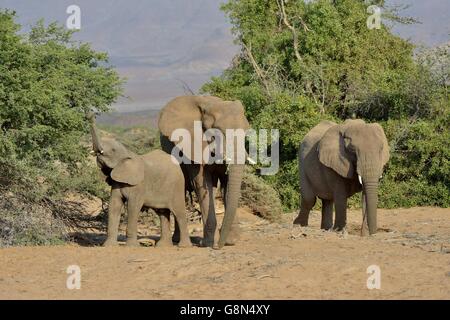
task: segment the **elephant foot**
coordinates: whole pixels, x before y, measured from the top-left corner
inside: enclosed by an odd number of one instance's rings
[[[306,221],[305,218],[299,215],[294,219],[293,224],[300,225],[304,227],[308,226],[308,222],[306,218]]]
[[[213,247],[213,246],[218,240],[219,233],[218,231],[217,233],[215,228],[207,229],[204,228],[203,233],[203,237],[201,241],[200,242],[200,246],[203,247]]]
[[[323,225],[322,223],[321,228],[323,230],[328,231],[332,230],[332,226],[330,225]]]
[[[210,240],[203,238],[200,242],[200,246],[203,247],[213,247],[214,245],[214,240]]]
[[[342,225],[336,225],[334,226],[333,227],[333,231],[337,232],[340,233],[338,232],[343,232],[345,229],[345,225],[341,226]]]
[[[127,239],[126,244],[126,246],[131,247],[139,247],[140,245],[140,243],[136,240],[138,239]]]
[[[238,225],[233,225],[227,237],[227,241],[226,241],[225,245],[232,246],[236,244],[239,241],[240,237],[240,229]]]
[[[183,240],[178,243],[178,247],[183,248],[193,247],[192,246],[192,244],[190,240]]]
[[[173,245],[172,240],[170,239],[160,239],[156,244],[155,246],[158,247],[172,247]]]
[[[111,247],[118,246],[118,244],[117,240],[109,239],[108,239],[103,243],[103,247]]]

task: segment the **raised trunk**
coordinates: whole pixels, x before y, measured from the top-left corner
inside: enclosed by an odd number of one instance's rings
[[[370,234],[375,234],[377,231],[377,214],[378,192],[378,179],[371,180],[373,179],[365,181],[363,177],[363,188],[364,188],[363,192],[365,195],[365,211],[369,233]]]
[[[220,237],[218,244],[219,248],[222,248],[225,244],[227,240],[228,235],[231,229],[236,213],[240,196],[243,173],[244,169],[244,165],[238,164],[234,164],[229,166],[228,180],[227,187],[226,200],[226,208],[221,230]]]
[[[93,150],[97,153],[101,152],[103,149],[101,145],[99,136],[96,128],[95,121],[95,115],[92,115],[90,119],[91,125],[91,133],[93,144]]]

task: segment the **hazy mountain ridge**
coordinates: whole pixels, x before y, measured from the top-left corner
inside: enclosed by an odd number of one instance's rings
[[[74,37],[80,41],[90,42],[95,49],[108,52],[112,64],[117,67],[120,74],[128,79],[125,94],[132,99],[120,99],[114,107],[120,111],[154,109],[163,105],[171,98],[185,93],[183,82],[195,91],[212,76],[220,74],[229,64],[238,50],[233,41],[228,20],[224,13],[220,11],[220,4],[226,0],[77,0],[76,4],[81,8],[81,18],[82,28]],[[411,7],[401,13],[418,18],[424,24],[409,26],[400,26],[393,28],[396,32],[419,43],[434,45],[448,41],[450,30],[450,0],[440,0],[417,1],[412,0],[388,0],[387,4],[410,4]],[[64,25],[68,15],[66,11],[68,6],[74,4],[74,0],[0,0],[0,8],[10,8],[17,11],[20,23],[24,24],[26,29],[42,17],[48,22],[57,20]]]
[[[155,108],[165,104],[171,97],[185,93],[182,82],[186,83],[195,91],[213,75],[218,75],[226,68],[238,49],[233,44],[229,24],[224,14],[220,9],[221,0],[132,0],[128,1],[120,0],[78,0],[76,4],[81,8],[81,30],[75,34],[75,39],[91,43],[95,49],[108,52],[112,64],[116,66],[121,75],[128,78],[125,95],[132,99],[121,99],[114,107],[118,110],[139,110]],[[55,20],[65,24],[67,17],[66,8],[74,2],[70,0],[54,0],[34,1],[0,0],[0,7],[13,9],[17,11],[20,23],[24,24],[26,29],[43,16],[47,22]]]
[[[187,62],[196,59],[195,53],[204,47],[211,48],[211,42],[219,44],[222,50],[216,50],[202,58],[217,60],[221,57],[216,55],[226,52],[232,40],[227,20],[219,8],[221,0],[167,0],[163,1],[147,0],[134,0],[130,1],[118,0],[113,1],[107,0],[78,0],[77,4],[81,9],[81,15],[82,29],[75,35],[76,39],[91,42],[94,48],[108,52],[113,61],[123,62],[136,60],[149,65],[166,66],[175,63]],[[48,0],[36,2],[32,1],[0,0],[0,7],[11,8],[17,10],[19,17],[19,21],[28,26],[35,23],[40,17],[45,17],[46,22],[58,21],[64,24],[67,18],[66,8],[74,2],[70,0]]]
[[[157,128],[157,123],[159,114],[159,110],[142,110],[144,111],[128,112],[114,112],[102,115],[98,117],[97,122],[102,125],[115,126],[126,128],[135,127],[142,127]]]

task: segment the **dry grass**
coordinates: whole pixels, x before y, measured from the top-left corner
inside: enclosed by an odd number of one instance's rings
[[[63,221],[54,215],[52,208],[43,202],[41,203],[33,203],[11,192],[0,191],[1,195],[0,200],[0,247],[28,245],[47,245],[64,243],[65,237],[65,225]]]
[[[271,186],[265,182],[262,178],[255,175],[250,170],[246,170],[243,177],[241,197],[240,204],[249,207],[253,212],[255,214],[263,218],[272,222],[279,221],[282,213],[282,205],[277,191]]]

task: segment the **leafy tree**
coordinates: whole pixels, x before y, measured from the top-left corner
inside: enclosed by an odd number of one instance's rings
[[[106,54],[95,52],[88,44],[76,43],[71,40],[72,31],[68,31],[54,23],[46,27],[42,20],[27,34],[20,33],[20,26],[14,22],[15,13],[4,9],[0,15],[0,153],[16,160],[27,159],[38,167],[56,160],[69,164],[83,160],[88,154],[79,141],[88,130],[84,115],[86,111],[94,108],[101,112],[109,110],[109,105],[122,93],[122,82],[115,70],[107,65],[108,59]]]
[[[439,57],[418,59],[414,53],[415,47],[408,41],[393,34],[390,25],[395,22],[412,23],[413,19],[401,17],[396,11],[385,7],[383,1],[337,0],[289,0],[260,1],[256,0],[230,0],[221,7],[231,19],[236,42],[242,50],[234,59],[231,67],[218,77],[213,77],[201,90],[228,99],[241,99],[245,105],[248,118],[254,128],[276,128],[280,129],[282,167],[278,175],[265,178],[276,186],[286,210],[298,209],[298,186],[296,156],[299,144],[306,132],[323,119],[339,121],[356,116],[370,122],[377,121],[383,125],[392,144],[393,157],[388,169],[389,173],[382,183],[381,194],[387,192],[388,186],[398,186],[399,181],[411,186],[410,191],[417,196],[415,201],[400,201],[391,188],[392,201],[382,196],[380,204],[388,206],[429,204],[436,205],[449,205],[448,195],[450,187],[444,171],[428,164],[435,163],[442,165],[448,163],[448,148],[444,145],[439,145],[440,137],[448,138],[449,97],[448,92],[448,65],[436,67],[436,60],[441,61],[443,56],[448,57],[448,50],[439,50]],[[366,22],[368,17],[367,6],[373,4],[384,7],[384,18],[380,29],[368,29]],[[430,197],[420,195],[423,189],[439,184],[438,196]],[[415,171],[416,175],[398,173],[405,166]],[[423,186],[420,190],[412,186],[419,180]],[[424,141],[428,147],[417,147],[413,145]],[[410,154],[407,149],[414,149],[415,157]],[[432,152],[432,148],[438,148],[440,152]],[[433,68],[441,71],[438,75]]]
[[[61,243],[65,238],[63,222],[70,214],[62,199],[68,191],[76,191],[87,194],[94,194],[103,198],[107,196],[98,171],[88,159],[88,149],[84,137],[88,130],[84,114],[89,110],[106,111],[122,92],[122,81],[114,69],[108,65],[108,58],[105,53],[95,52],[89,45],[71,40],[72,33],[54,23],[47,26],[41,20],[27,33],[21,32],[21,26],[15,22],[15,11],[0,10],[0,212],[0,245]]]

